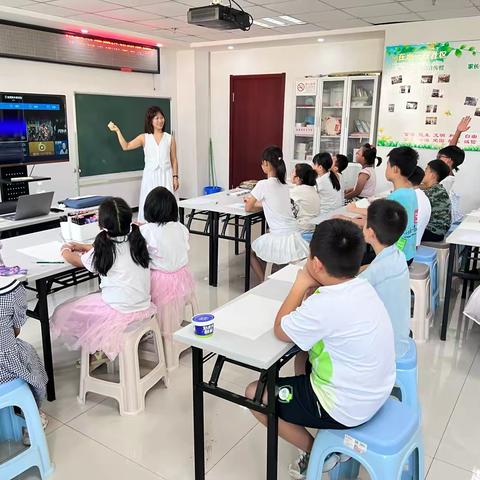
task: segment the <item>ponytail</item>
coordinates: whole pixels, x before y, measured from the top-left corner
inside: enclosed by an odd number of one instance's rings
[[[313,164],[322,167],[325,171],[329,173],[329,178],[332,185],[335,190],[338,191],[341,189],[340,182],[337,176],[331,169],[333,165],[333,161],[331,156],[329,152],[324,152],[315,155],[313,159]]]
[[[382,157],[377,157],[377,149],[374,147],[367,143],[363,145],[362,150],[363,156],[365,159],[367,165],[370,166],[375,166],[375,160],[377,160],[377,167],[381,165],[382,161]]]
[[[130,246],[130,251],[131,257],[134,263],[144,268],[148,268],[149,266],[150,258],[146,242],[140,231],[138,225],[132,223],[131,227],[131,231],[128,235],[128,239]]]
[[[336,191],[339,191],[341,187],[340,184],[340,182],[335,172],[331,171],[330,170],[329,175],[330,181],[333,187]]]
[[[122,198],[116,197],[105,199],[100,206],[98,215],[99,225],[102,230],[96,237],[93,246],[94,250],[92,259],[94,268],[100,275],[105,276],[112,267],[115,261],[117,253],[116,248],[117,244],[125,242],[127,238],[130,245],[130,253],[133,261],[144,268],[148,268],[150,260],[146,243],[137,225],[131,225],[132,219],[132,211],[126,202]],[[117,241],[117,237],[124,237]]]
[[[297,163],[295,166],[295,174],[301,181],[302,185],[315,186],[316,184],[316,180],[318,175],[316,171],[308,164],[304,163]]]
[[[283,159],[283,153],[281,149],[277,146],[269,146],[264,150],[262,155],[262,159],[270,164],[274,170],[276,179],[277,177],[281,184],[286,184],[286,167],[285,163]]]
[[[108,235],[107,231],[103,230],[96,237],[93,244],[93,266],[96,272],[103,276],[107,275],[107,273],[113,265],[116,258],[116,246],[114,241]]]

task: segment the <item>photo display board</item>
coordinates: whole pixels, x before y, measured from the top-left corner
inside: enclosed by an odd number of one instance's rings
[[[470,130],[463,134],[458,145],[466,151],[480,151],[480,41],[459,42],[430,43],[410,45],[387,46],[385,52],[377,145],[383,147],[410,146],[416,148],[436,150],[446,145],[455,131],[460,118],[467,115],[472,117]]]

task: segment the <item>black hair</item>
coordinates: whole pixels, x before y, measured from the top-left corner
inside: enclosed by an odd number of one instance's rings
[[[330,153],[326,152],[322,152],[315,155],[312,160],[315,165],[323,167],[324,170],[329,173],[330,182],[335,190],[339,191],[341,187],[340,182],[336,174],[331,169],[333,165],[333,161]]]
[[[146,133],[150,133],[150,134],[154,133],[154,129],[152,125],[152,121],[155,116],[159,113],[162,115],[166,122],[166,118],[161,108],[157,106],[152,106],[150,107],[149,107],[145,115],[144,126],[144,132]],[[165,128],[165,122],[164,125],[162,129],[163,132]]]
[[[366,226],[373,229],[378,240],[383,246],[389,246],[396,243],[405,230],[407,225],[408,217],[406,210],[401,204],[396,201],[385,199],[380,199],[372,202],[368,208]]]
[[[336,154],[336,166],[339,173],[342,173],[348,166],[349,161],[348,160],[347,156],[342,154]]]
[[[422,182],[424,178],[425,174],[424,170],[419,166],[417,165],[415,168],[414,172],[410,175],[409,180],[414,186],[419,186]],[[447,168],[448,170],[448,166],[443,162],[442,161]]]
[[[297,163],[295,166],[295,175],[300,179],[302,184],[310,186],[316,186],[316,180],[318,175],[316,171],[309,164],[303,163]]]
[[[329,219],[317,225],[310,244],[310,256],[318,258],[324,266],[327,273],[336,278],[353,278],[358,273],[365,250],[365,242],[361,229],[352,222],[340,219]]]
[[[437,177],[437,181],[440,183],[442,181],[450,175],[450,169],[449,167],[446,163],[441,160],[437,159],[430,161],[427,166],[435,173]]]
[[[464,162],[465,157],[465,153],[462,149],[455,145],[449,145],[439,150],[438,155],[441,155],[451,159],[453,164],[452,169],[453,170],[457,171],[459,166]]]
[[[281,149],[277,146],[269,146],[263,151],[262,156],[262,160],[270,163],[275,171],[275,175],[282,184],[286,184],[286,167],[285,163],[283,159],[283,153]]]
[[[170,222],[178,222],[178,205],[175,197],[167,188],[159,186],[150,191],[146,198],[144,208],[144,216],[146,221],[151,223],[164,224]]]
[[[410,147],[404,146],[393,148],[388,154],[389,162],[392,167],[396,167],[399,169],[402,176],[408,179],[413,173],[417,164],[419,155],[417,151]]]
[[[362,146],[362,153],[367,165],[370,166],[375,166],[375,160],[377,160],[377,167],[381,165],[382,161],[382,157],[377,157],[377,151],[376,147],[373,146],[368,143],[367,143]]]
[[[98,217],[99,221],[99,225],[102,230],[96,237],[93,246],[94,250],[93,257],[93,267],[99,274],[105,276],[112,267],[116,258],[116,245],[123,242],[116,240],[116,237],[126,236],[130,245],[130,252],[133,262],[144,268],[148,268],[150,259],[146,242],[137,225],[132,224],[132,212],[128,204],[121,198],[117,197],[113,197],[105,200],[100,204]]]

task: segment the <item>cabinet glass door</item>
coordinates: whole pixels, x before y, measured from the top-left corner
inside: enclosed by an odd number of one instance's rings
[[[338,153],[341,151],[342,125],[344,117],[343,113],[345,84],[345,80],[323,80],[322,86],[321,123],[319,149],[320,152],[327,151],[333,154]]]
[[[310,162],[313,156],[313,148],[315,128],[316,118],[316,94],[310,95],[297,95],[296,100],[295,121],[294,162]]]
[[[367,79],[355,79],[351,81],[350,98],[349,104],[347,152],[346,153],[349,161],[353,161],[354,154],[356,150],[366,143],[370,143],[372,138],[372,124],[374,117],[375,79],[369,78]]]

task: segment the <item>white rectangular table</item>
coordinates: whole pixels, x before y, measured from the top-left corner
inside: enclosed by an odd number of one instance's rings
[[[235,242],[235,254],[239,253],[239,243],[245,243],[245,292],[250,288],[250,265],[251,243],[251,228],[254,223],[262,222],[262,234],[265,233],[265,220],[262,209],[252,212],[246,212],[243,206],[243,199],[250,191],[243,189],[233,189],[229,191],[182,200],[178,203],[180,212],[180,222],[185,223],[184,209],[191,209],[190,218],[186,225],[191,233],[209,237],[209,285],[217,287],[218,283],[218,253],[219,239],[231,240]],[[207,215],[206,225],[203,231],[191,229],[192,219],[200,212]],[[234,236],[226,235],[226,229],[233,217],[235,231]],[[220,217],[224,218],[223,232],[219,232]]]
[[[453,277],[456,276],[467,280],[472,279],[478,279],[478,274],[466,272],[454,271],[454,263],[456,247],[463,246],[476,248],[480,247],[480,217],[473,215],[467,215],[460,225],[444,240],[449,244],[449,256],[446,281],[446,285],[441,332],[441,340],[446,340],[447,331],[451,290]]]
[[[47,400],[55,400],[55,390],[50,332],[48,304],[47,298],[50,294],[96,277],[86,270],[77,268],[67,263],[59,264],[38,264],[37,259],[18,251],[25,248],[56,241],[63,242],[60,228],[49,230],[28,234],[3,240],[2,256],[6,266],[13,266],[17,265],[28,270],[25,279],[27,283],[26,288],[37,292],[37,303],[34,309],[26,311],[29,316],[40,321],[41,326],[44,364],[48,376],[47,391]]]
[[[212,312],[218,318],[222,318],[222,312],[228,312],[231,317],[222,319],[222,326],[216,326],[212,337],[205,339],[195,336],[193,325],[188,325],[174,334],[175,339],[180,342],[192,346],[194,444],[195,480],[205,480],[204,440],[204,393],[208,393],[234,403],[265,414],[267,418],[267,480],[277,480],[278,440],[278,420],[276,412],[275,386],[280,368],[298,351],[292,344],[279,341],[273,333],[273,327],[279,304],[285,299],[291,287],[291,283],[270,279],[260,285]],[[259,372],[259,385],[253,400],[218,386],[219,377],[225,362]],[[240,307],[254,297],[263,299],[268,306],[263,314],[268,316],[261,319],[263,332],[256,336],[260,331],[253,322],[260,322],[254,311],[244,312]],[[203,363],[217,354],[216,363],[209,381],[203,381]],[[256,333],[249,336],[238,331],[238,323],[253,326]],[[268,400],[266,405],[261,402],[266,387]],[[226,322],[237,322],[229,330]],[[210,352],[204,358],[203,350]],[[278,302],[266,302],[267,298]]]

